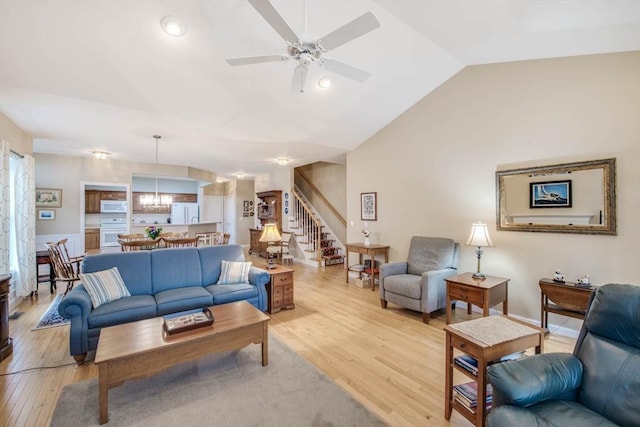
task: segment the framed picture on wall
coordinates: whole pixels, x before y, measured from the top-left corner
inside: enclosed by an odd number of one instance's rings
[[[41,209],[40,208],[37,212],[37,219],[40,220],[55,220],[55,210]]]
[[[370,192],[368,193],[361,193],[361,220],[366,221],[377,221],[377,192]]]
[[[41,207],[60,208],[62,205],[62,189],[36,188],[35,192],[36,198],[36,207]]]
[[[563,180],[559,181],[530,182],[530,208],[572,208],[572,193],[571,180]]]

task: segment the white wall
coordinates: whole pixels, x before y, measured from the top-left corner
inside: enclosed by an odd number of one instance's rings
[[[405,260],[412,235],[450,237],[465,244],[472,223],[480,219],[489,224],[495,247],[485,249],[482,264],[484,273],[510,278],[509,306],[511,313],[539,320],[539,279],[560,268],[570,280],[588,272],[593,282],[599,284],[611,282],[640,283],[640,272],[636,244],[640,229],[637,219],[640,208],[640,167],[640,52],[625,53],[507,63],[467,67],[347,156],[347,219],[355,219],[357,227],[348,228],[349,240],[361,241],[359,193],[376,191],[378,198],[378,221],[369,223],[374,242],[389,244],[391,260]],[[618,236],[604,236],[496,231],[495,171],[519,167],[524,163],[550,164],[617,157]],[[462,246],[459,270],[475,271],[474,248]],[[580,323],[553,316],[550,321],[575,327]]]

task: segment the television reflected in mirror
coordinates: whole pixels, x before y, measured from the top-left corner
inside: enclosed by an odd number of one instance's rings
[[[502,170],[496,172],[497,209],[497,229],[507,231],[522,231],[613,235],[617,235],[616,210],[616,158]]]

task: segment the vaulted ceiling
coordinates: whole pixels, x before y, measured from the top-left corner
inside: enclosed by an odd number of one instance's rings
[[[0,111],[34,137],[34,152],[89,157],[94,150],[108,151],[115,160],[154,161],[154,134],[161,134],[160,162],[202,168],[228,177],[237,172],[253,175],[277,169],[277,158],[286,157],[294,166],[322,160],[336,162],[467,65],[633,50],[640,50],[640,0],[569,1],[307,0],[272,0],[273,6],[295,32],[305,40],[316,39],[371,10],[382,26],[326,54],[330,57],[371,73],[365,82],[356,82],[311,64],[304,94],[290,92],[295,60],[231,67],[225,58],[286,53],[285,41],[246,0],[176,1],[148,1],[0,0]],[[188,27],[183,37],[171,37],[161,30],[160,20],[167,15],[179,17]],[[316,83],[321,76],[330,76],[334,85],[322,90]]]

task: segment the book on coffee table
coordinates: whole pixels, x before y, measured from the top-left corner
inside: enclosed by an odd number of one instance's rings
[[[167,335],[171,335],[193,329],[212,325],[214,321],[213,315],[208,308],[204,308],[202,312],[198,312],[172,317],[164,316],[163,329]]]

